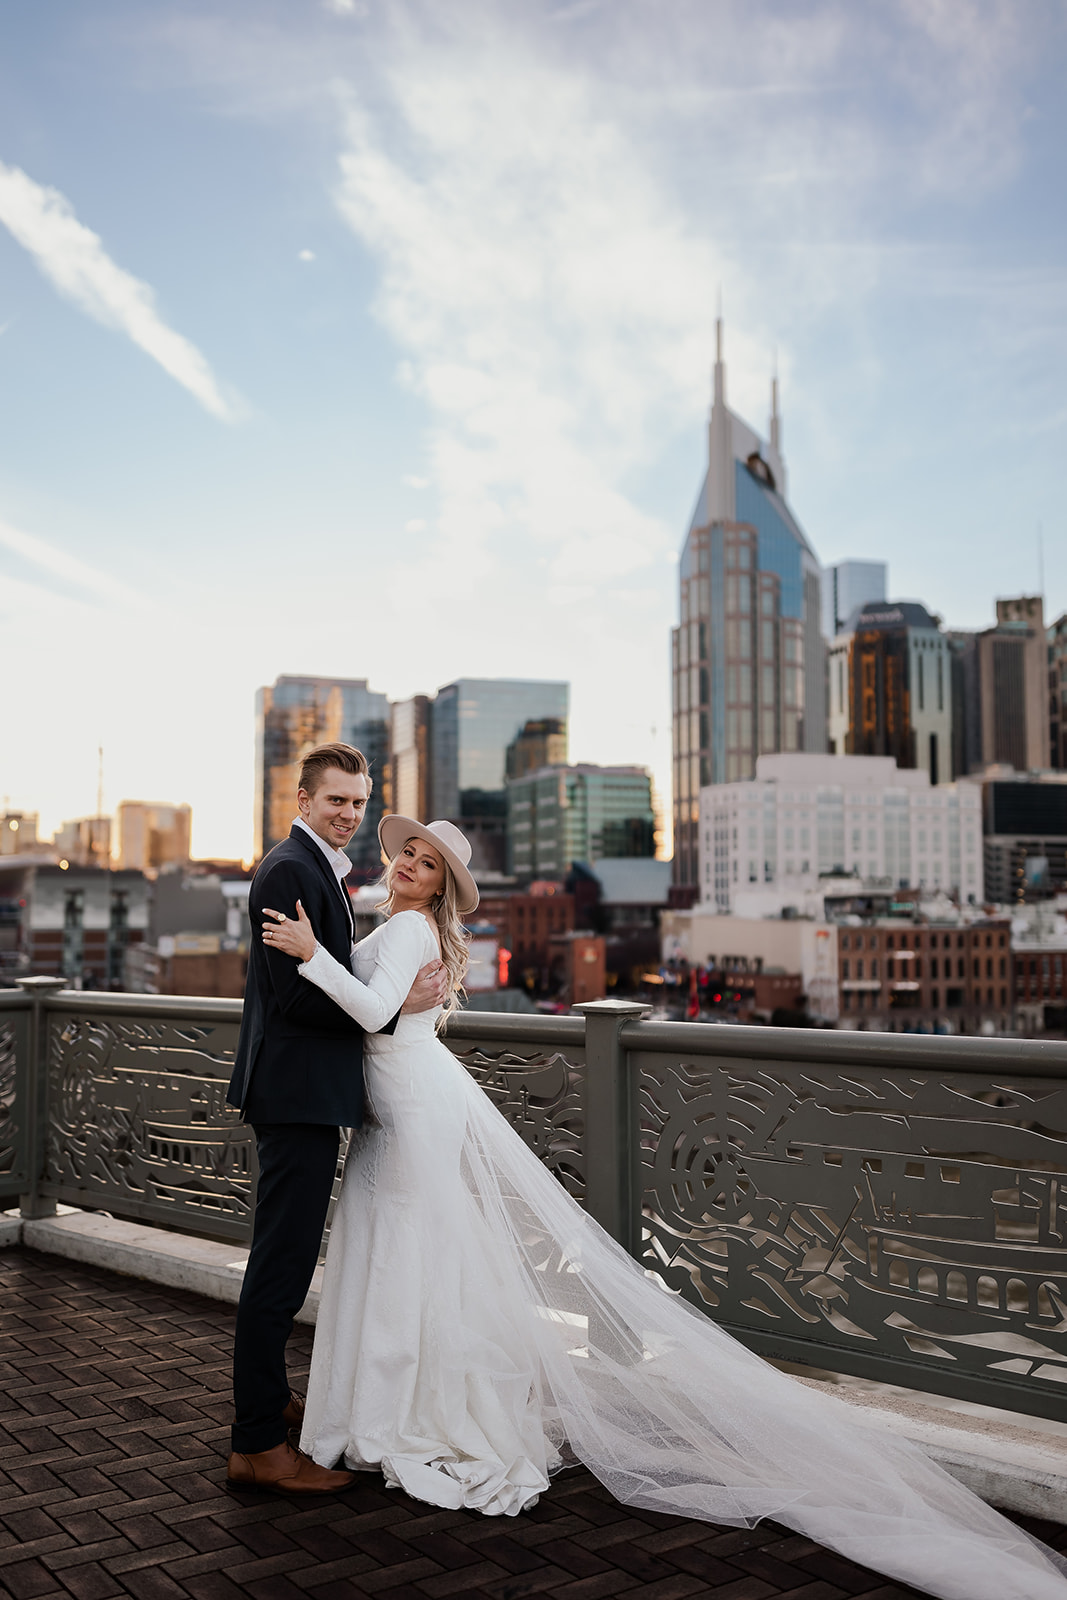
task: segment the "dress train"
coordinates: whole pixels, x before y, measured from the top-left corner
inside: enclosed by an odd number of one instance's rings
[[[622,1503],[733,1526],[773,1518],[861,1564],[947,1600],[1067,1600],[1067,1562],[989,1508],[913,1446],[860,1421],[842,1400],[813,1391],[767,1365],[647,1273],[574,1202],[433,1033],[433,1014],[400,1017],[394,1036],[367,1037],[366,1085],[376,1121],[353,1137],[331,1237],[315,1341],[302,1446],[322,1465],[381,1468],[387,1481],[432,1504],[511,1515],[532,1504],[560,1463],[564,1442]],[[358,947],[353,962],[370,989],[321,951],[300,970],[354,1014],[374,987],[379,957],[400,982],[432,954],[433,935],[418,912],[399,913]]]

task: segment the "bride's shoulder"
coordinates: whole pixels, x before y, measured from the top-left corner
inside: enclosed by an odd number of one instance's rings
[[[436,943],[430,923],[426,916],[420,911],[415,909],[407,909],[394,914],[388,919],[387,927],[403,927],[407,935],[415,935],[419,933]]]

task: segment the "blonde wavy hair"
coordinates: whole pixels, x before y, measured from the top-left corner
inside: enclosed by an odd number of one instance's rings
[[[439,1032],[453,1011],[457,1009],[464,994],[463,982],[469,963],[469,936],[457,907],[457,891],[454,877],[447,863],[443,860],[444,886],[429,906],[439,933],[442,961],[448,975],[450,994],[436,1026]],[[393,907],[393,879],[403,845],[392,859],[386,863],[381,883],[386,896],[376,907],[389,915]]]

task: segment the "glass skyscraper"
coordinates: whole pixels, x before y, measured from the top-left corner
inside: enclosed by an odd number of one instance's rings
[[[697,886],[700,788],[754,777],[757,756],[778,751],[826,752],[825,651],[820,625],[821,568],[787,501],[775,380],[768,442],[764,442],[726,406],[721,318],[718,327],[707,469],[683,548],[680,566],[680,620],[672,635],[674,840],[675,882]]]
[[[473,849],[472,870],[503,872],[505,865],[507,803],[506,778],[507,752],[529,722],[555,718],[564,729],[563,755],[569,706],[569,683],[548,681],[462,679],[439,689],[432,706],[431,733],[432,808],[434,816],[455,821],[470,837]]]
[[[340,741],[360,749],[368,760],[373,786],[364,821],[346,850],[360,875],[373,876],[381,869],[377,827],[382,813],[389,748],[390,707],[386,695],[368,690],[367,681],[281,676],[273,686],[259,689],[256,696],[256,764],[255,851],[257,861],[276,843],[288,836],[292,820],[297,814],[297,790],[300,764],[304,756],[318,744]]]

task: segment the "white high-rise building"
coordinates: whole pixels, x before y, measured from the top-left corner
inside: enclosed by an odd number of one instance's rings
[[[797,753],[759,756],[755,779],[705,787],[701,792],[700,847],[700,900],[720,912],[737,912],[739,896],[765,902],[770,912],[818,888],[820,877],[849,874],[869,883],[943,891],[977,903],[984,897],[981,787],[971,782],[933,786],[925,769],[901,770],[893,757],[837,756]]]

